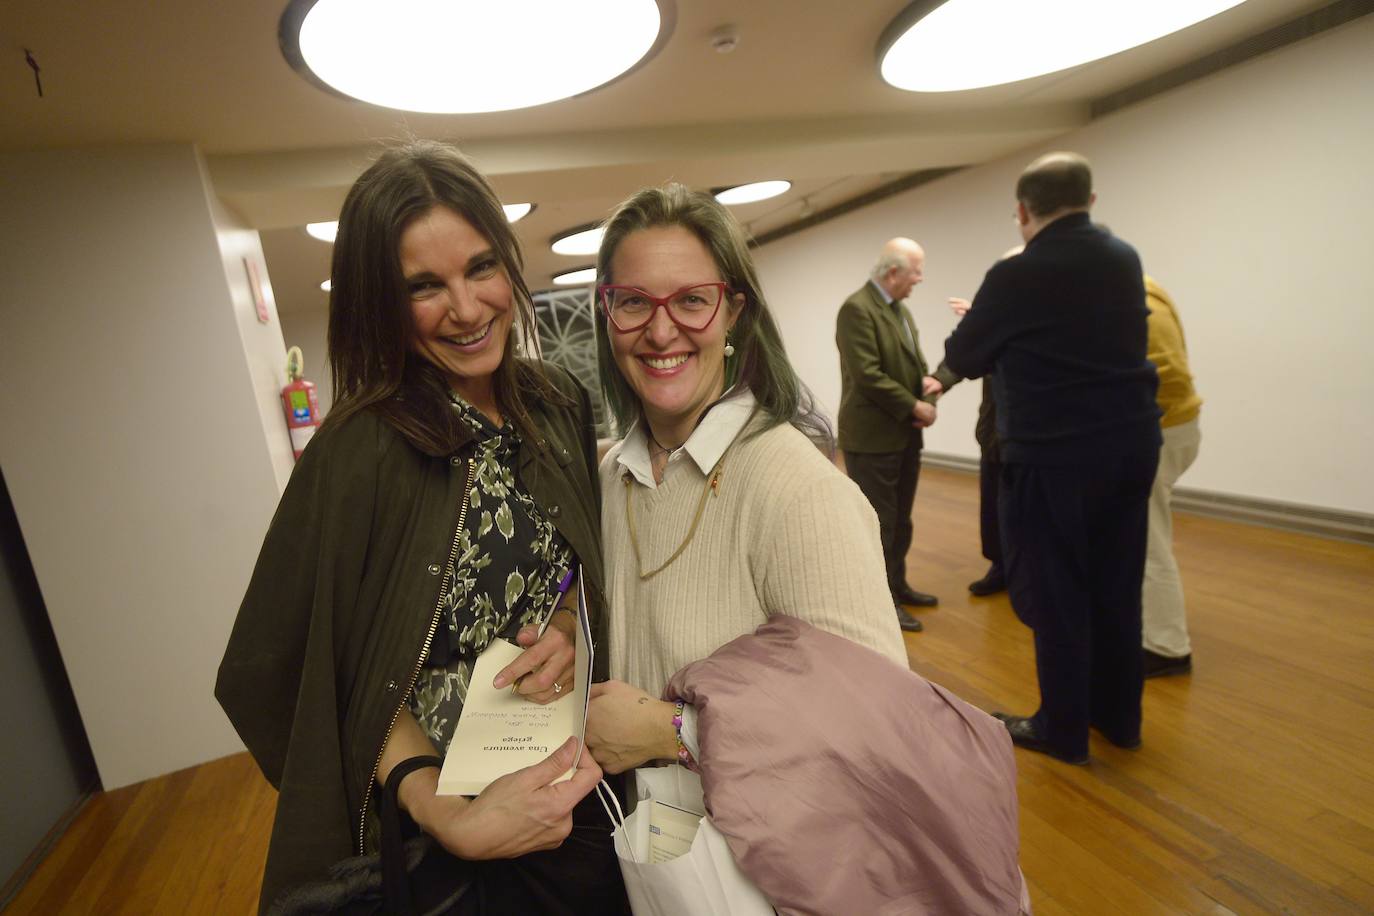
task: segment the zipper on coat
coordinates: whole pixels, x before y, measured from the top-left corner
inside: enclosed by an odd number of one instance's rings
[[[402,694],[400,703],[392,714],[365,787],[360,813],[357,841],[357,855],[364,855],[366,819],[373,790],[385,746],[401,713],[405,708],[431,646],[441,618],[443,602],[455,572],[455,566],[460,540],[469,506],[469,498],[475,470],[475,461],[467,458],[464,481],[457,522],[437,600],[421,650]]]

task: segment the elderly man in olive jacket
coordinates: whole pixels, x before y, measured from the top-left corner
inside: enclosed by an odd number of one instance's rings
[[[923,382],[928,372],[913,319],[902,301],[923,278],[924,251],[911,239],[895,238],[887,241],[867,283],[844,301],[837,318],[836,340],[840,356],[842,383],[838,443],[845,455],[846,469],[873,506],[878,517],[888,581],[902,630],[918,631],[923,627],[901,605],[934,606],[937,598],[913,589],[906,581],[905,558],[913,539],[912,511],[919,475],[923,428],[936,422],[934,395],[923,396]]]

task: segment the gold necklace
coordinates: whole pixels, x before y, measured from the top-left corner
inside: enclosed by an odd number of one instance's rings
[[[725,457],[724,453],[707,476],[689,531],[681,544],[663,564],[649,572],[644,572],[636,532],[632,507],[633,481],[628,471],[623,478],[626,489],[626,519],[634,555],[637,575],[641,581],[646,581],[670,566],[684,551],[692,540],[702,517],[708,496],[712,493],[718,493],[718,487]]]

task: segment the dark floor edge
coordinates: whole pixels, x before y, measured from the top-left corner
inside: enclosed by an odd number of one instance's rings
[[[1261,498],[1240,496],[1184,487],[1176,487],[1173,496],[1173,509],[1193,514],[1364,544],[1374,545],[1374,515]],[[965,473],[978,473],[978,460],[967,457],[925,450],[922,464]]]

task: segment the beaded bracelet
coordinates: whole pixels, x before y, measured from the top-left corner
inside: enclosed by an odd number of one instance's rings
[[[686,700],[678,699],[675,703],[672,723],[674,727],[678,763],[691,769],[695,762],[682,737],[683,715]]]

